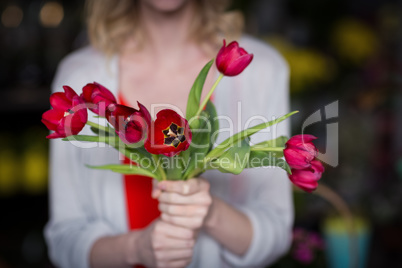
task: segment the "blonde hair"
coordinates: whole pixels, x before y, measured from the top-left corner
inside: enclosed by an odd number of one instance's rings
[[[124,44],[130,37],[134,37],[140,48],[145,41],[144,35],[140,30],[137,13],[137,0],[86,0],[88,32],[91,44],[96,48],[108,55],[119,53]],[[197,11],[191,27],[190,37],[195,41],[209,54],[214,54],[218,48],[222,45],[222,39],[225,38],[230,41],[239,37],[243,29],[244,20],[242,14],[236,11],[224,12],[230,3],[230,0],[194,0],[197,4]]]

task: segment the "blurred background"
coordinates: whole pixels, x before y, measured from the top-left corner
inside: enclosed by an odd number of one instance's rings
[[[346,201],[356,218],[358,267],[402,267],[402,19],[402,0],[238,0],[233,2],[232,9],[242,10],[246,19],[246,32],[266,41],[278,49],[287,60],[291,69],[291,92],[292,110],[301,110],[300,114],[293,118],[293,131],[299,134],[304,120],[318,111],[322,116],[322,120],[306,127],[305,132],[319,136],[317,144],[321,152],[325,153],[327,125],[339,126],[339,161],[332,166],[327,165],[322,181]],[[48,141],[44,138],[48,132],[40,121],[42,113],[49,108],[50,85],[59,62],[65,55],[87,43],[84,16],[84,1],[78,0],[49,1],[43,0],[1,0],[0,5],[0,102],[0,109],[4,122],[0,127],[0,267],[53,267],[48,259],[42,231],[48,217],[47,184]],[[344,221],[325,198],[317,195],[295,192],[295,222],[294,239],[291,251],[277,263],[274,267],[346,267],[350,259]],[[331,118],[325,118],[325,106],[336,103],[339,112]]]

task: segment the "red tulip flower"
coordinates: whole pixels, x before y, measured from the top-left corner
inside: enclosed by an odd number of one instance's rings
[[[311,161],[316,157],[317,153],[317,149],[311,140],[318,139],[312,135],[296,135],[289,139],[286,144],[286,148],[284,150],[284,156],[287,162],[292,169],[302,169],[307,168],[311,166]]]
[[[77,95],[77,94],[73,89],[68,86],[63,86],[64,92],[59,92],[53,93],[50,97],[50,103],[53,109],[46,111],[42,116],[42,121],[46,126],[49,130],[56,131],[46,137],[50,139],[59,138],[63,138],[72,135],[76,135],[82,130],[86,123],[88,118],[87,110],[84,102],[81,97]]]
[[[140,141],[144,138],[149,127],[151,123],[151,117],[147,109],[143,105],[138,102],[139,110],[126,106],[118,104],[113,103],[109,104],[106,110],[106,117],[109,122],[115,129],[116,134],[127,144],[136,143]]]
[[[192,137],[192,134],[186,119],[182,117],[174,111],[169,109],[166,109],[158,112],[157,117],[149,132],[147,139],[145,142],[144,146],[147,151],[153,154],[162,154],[166,156],[171,157],[183,151],[187,150],[190,145]]]
[[[98,83],[94,82],[95,83],[90,83],[84,86],[83,90],[82,97],[86,102],[89,109],[96,114],[101,116],[105,116],[105,111],[108,105],[117,103],[115,96],[106,88]]]
[[[231,42],[227,47],[225,42],[227,41],[223,40],[223,45],[217,55],[216,60],[216,65],[219,71],[226,76],[235,76],[239,74],[249,65],[253,58],[253,54],[248,54],[247,51],[240,47],[236,41]]]
[[[292,173],[293,174],[289,175],[289,179],[298,187],[307,192],[311,192],[316,189],[318,185],[318,181],[321,177],[323,172],[324,172],[324,168],[321,162],[315,159],[315,160],[311,161],[311,166],[307,168],[303,169],[292,169]]]

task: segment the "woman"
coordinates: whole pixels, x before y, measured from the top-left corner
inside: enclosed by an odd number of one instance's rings
[[[84,163],[98,165],[120,161],[118,153],[110,148],[85,148],[88,144],[72,144],[54,139],[51,144],[51,176],[50,187],[51,217],[45,231],[51,259],[60,267],[127,267],[140,264],[150,267],[261,267],[271,263],[288,249],[293,217],[290,185],[285,172],[278,169],[250,169],[237,176],[214,172],[203,173],[204,178],[192,179],[187,182],[162,182],[153,186],[152,195],[159,203],[150,201],[151,190],[138,192],[142,197],[133,202],[130,198],[139,196],[128,191],[130,182],[141,183],[146,180],[129,180],[116,173],[86,169]],[[202,66],[212,58],[219,48],[223,37],[235,36],[239,29],[224,12],[225,1],[201,0],[106,0],[100,1],[90,0],[89,5],[89,30],[92,46],[76,51],[61,62],[52,89],[58,92],[65,83],[78,91],[88,82],[96,81],[108,88],[126,104],[134,104],[137,100],[150,109],[152,114],[167,106],[183,113],[191,85]],[[222,81],[214,97],[223,132],[218,135],[220,140],[263,118],[268,119],[285,114],[288,109],[288,70],[284,61],[272,48],[247,36],[241,36],[240,45],[254,55],[254,61],[240,76]],[[253,137],[253,142],[288,134],[288,126],[282,122],[277,128]],[[207,88],[211,86],[217,71],[213,70],[206,82]],[[136,226],[131,223],[147,217],[147,222]],[[143,208],[144,214],[138,214]]]

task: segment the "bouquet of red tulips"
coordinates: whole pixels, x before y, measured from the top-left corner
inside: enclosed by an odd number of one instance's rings
[[[292,112],[270,121],[245,129],[214,146],[219,130],[216,110],[210,98],[223,76],[237,76],[252,62],[253,54],[248,53],[235,42],[226,45],[225,41],[216,58],[216,64],[220,75],[203,101],[201,103],[201,93],[208,73],[214,61],[208,62],[198,75],[189,93],[185,118],[170,109],[160,110],[153,121],[146,107],[138,102],[138,109],[118,104],[116,98],[108,89],[97,83],[90,83],[83,87],[83,92],[80,96],[70,87],[64,86],[64,93],[58,92],[51,95],[50,103],[53,108],[43,114],[42,121],[49,130],[56,131],[46,137],[50,139],[61,138],[67,141],[71,140],[91,142],[103,142],[115,148],[132,161],[132,164],[114,164],[99,166],[87,166],[96,169],[105,169],[124,174],[135,174],[148,176],[160,180],[184,180],[197,176],[210,169],[217,169],[222,172],[238,174],[244,169],[271,166],[277,166],[287,171],[291,181],[304,190],[310,192],[315,189],[324,169],[321,163],[316,158],[317,150],[312,141],[316,137],[309,135],[298,135],[289,139],[283,136],[250,146],[249,138],[257,132],[282,121],[297,112]],[[106,118],[105,125],[88,121],[88,109],[97,115],[96,118]],[[78,135],[85,125],[89,125],[95,135]]]

